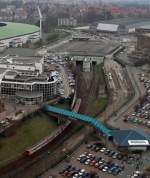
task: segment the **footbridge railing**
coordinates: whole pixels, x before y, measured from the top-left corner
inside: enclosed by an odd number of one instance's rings
[[[81,114],[75,112],[62,109],[49,105],[48,105],[44,107],[45,110],[49,112],[50,112],[64,116],[69,117],[71,119],[78,121],[82,121],[88,124],[104,135],[108,137],[109,139],[112,138],[112,134],[111,130],[107,128],[101,123],[94,118]]]

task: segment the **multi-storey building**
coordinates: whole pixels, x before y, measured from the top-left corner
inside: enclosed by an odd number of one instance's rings
[[[23,57],[23,58],[16,57],[10,58],[11,57],[8,57],[0,59],[0,93],[1,97],[13,100],[17,102],[17,103],[30,104],[39,104],[52,98],[56,96],[57,94],[57,80],[53,72],[49,72],[49,73],[44,71],[44,59],[38,58],[37,57],[27,58]]]
[[[65,26],[70,27],[68,26],[73,27],[77,26],[77,20],[75,18],[71,17],[72,18],[59,18],[58,21],[58,26]]]

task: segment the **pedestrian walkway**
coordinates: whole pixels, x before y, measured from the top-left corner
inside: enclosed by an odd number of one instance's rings
[[[112,138],[112,135],[111,130],[110,130],[103,125],[103,124],[99,122],[94,118],[81,114],[75,112],[62,109],[52,106],[48,105],[45,107],[46,111],[51,112],[62,115],[62,116],[66,116],[70,118],[71,119],[79,121],[81,121],[85,122],[90,125],[102,134],[106,136],[110,139]]]

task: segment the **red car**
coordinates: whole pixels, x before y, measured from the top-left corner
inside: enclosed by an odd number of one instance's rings
[[[90,166],[95,166],[96,162],[95,160],[94,160],[90,162]]]

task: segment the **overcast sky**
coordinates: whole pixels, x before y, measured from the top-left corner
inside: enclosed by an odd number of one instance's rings
[[[59,2],[66,2],[64,1],[68,2],[72,3],[70,2],[74,2],[77,1],[75,2],[83,1],[92,2],[90,3],[95,2],[101,2],[99,1],[106,2],[122,2],[120,3],[127,2],[134,2],[143,3],[141,4],[145,3],[149,3],[150,5],[150,0],[56,0],[57,2],[61,1]],[[16,1],[14,0],[0,0],[1,1],[6,1],[10,2],[11,1]],[[29,1],[39,1],[37,0],[24,0],[24,1],[28,2]],[[55,0],[49,0],[47,1],[51,1],[55,2]],[[41,1],[43,0],[38,0]],[[21,1],[23,0],[21,0],[19,0]]]

